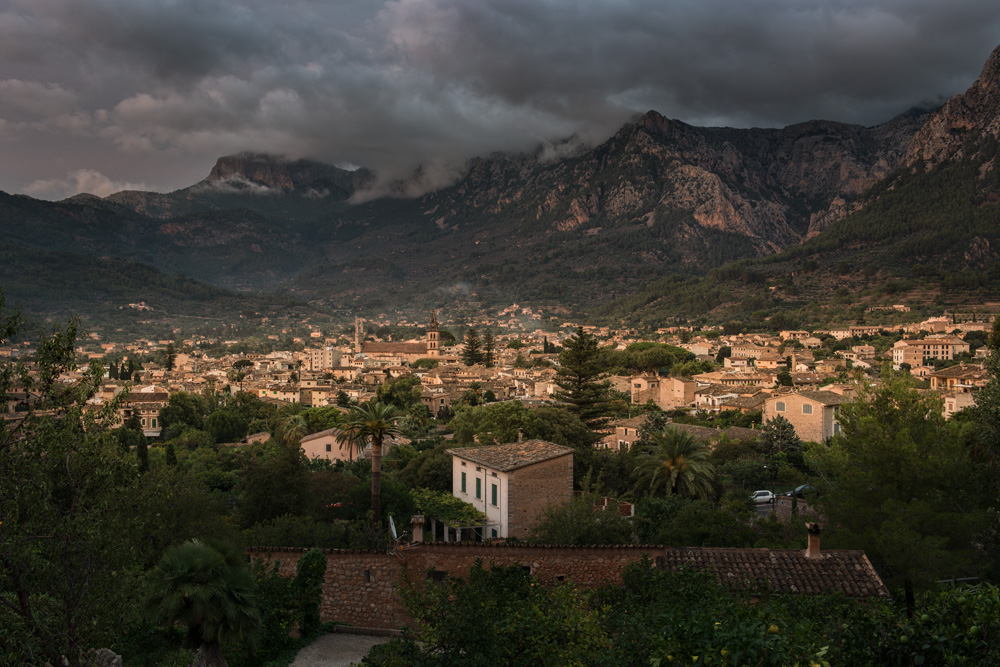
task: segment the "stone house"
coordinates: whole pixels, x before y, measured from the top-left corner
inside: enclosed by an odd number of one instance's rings
[[[851,401],[842,395],[829,391],[819,390],[780,395],[767,399],[764,404],[763,417],[765,421],[781,415],[790,422],[801,439],[805,441],[824,442],[840,432],[840,425],[837,419],[840,406]]]
[[[571,448],[540,440],[529,440],[521,442],[481,447],[448,449],[453,465],[453,496],[471,504],[486,515],[486,538],[528,537],[537,521],[546,509],[553,505],[560,505],[570,501],[573,490],[573,452]]]

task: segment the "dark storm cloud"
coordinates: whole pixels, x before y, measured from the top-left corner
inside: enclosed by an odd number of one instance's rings
[[[1000,4],[993,0],[885,0],[877,3],[852,0],[614,0],[589,2],[557,0],[301,0],[283,3],[244,0],[9,0],[0,9],[0,150],[21,159],[0,161],[0,187],[56,196],[99,181],[102,192],[126,180],[161,187],[188,185],[204,175],[215,156],[242,150],[260,150],[369,166],[395,177],[423,164],[430,183],[448,179],[469,156],[495,150],[519,150],[575,133],[595,141],[606,137],[636,112],[651,109],[696,124],[778,126],[818,117],[874,125],[922,100],[961,92],[972,82],[1000,34]]]

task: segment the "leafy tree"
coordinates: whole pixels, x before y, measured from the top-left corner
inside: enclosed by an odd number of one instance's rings
[[[983,490],[984,505],[989,508],[989,525],[981,539],[989,559],[994,579],[1000,579],[1000,317],[995,322],[990,335],[985,341],[991,352],[986,362],[989,379],[987,383],[975,396],[975,405],[966,411],[969,423],[974,426],[972,458],[978,463],[976,485]]]
[[[402,591],[403,600],[417,624],[414,636],[373,652],[367,660],[369,665],[411,664],[428,665],[464,665],[470,667],[490,667],[496,665],[586,665],[608,645],[608,638],[600,628],[597,611],[588,609],[584,603],[583,595],[567,584],[549,588],[542,586],[520,566],[493,565],[487,569],[480,563],[476,563],[465,578],[449,578],[442,586],[418,586],[410,582]]]
[[[630,544],[634,542],[634,532],[630,520],[620,514],[616,505],[612,505],[606,510],[595,508],[595,504],[600,498],[593,494],[582,494],[575,497],[567,503],[549,506],[542,514],[533,529],[530,541],[543,544],[598,545],[609,545]]]
[[[732,350],[731,346],[725,345],[726,346],[721,346],[716,356],[716,362],[720,364],[724,363],[724,359],[732,357]]]
[[[191,540],[168,550],[151,575],[151,598],[146,612],[153,623],[170,624],[178,622],[188,627],[188,644],[200,646],[194,664],[200,667],[223,666],[227,664],[221,652],[223,642],[232,640],[244,643],[252,647],[256,644],[261,617],[256,602],[254,581],[240,551],[234,548],[210,545],[199,540]]]
[[[246,527],[287,514],[300,514],[308,505],[308,472],[302,451],[298,446],[273,443],[255,445],[250,448],[250,455],[244,461],[236,489],[239,500],[239,513],[242,525]]]
[[[641,455],[635,471],[637,491],[655,494],[661,490],[667,495],[677,494],[688,497],[710,498],[714,493],[715,471],[710,459],[710,450],[705,444],[698,442],[691,434],[676,428],[667,428],[666,430],[652,435],[650,439],[654,450],[650,453]]]
[[[840,409],[841,437],[835,437],[828,446],[816,445],[809,451],[812,467],[820,471],[827,483],[817,500],[829,521],[839,527],[835,534],[841,543],[863,549],[880,568],[888,584],[904,586],[908,610],[913,608],[914,590],[936,579],[976,573],[977,548],[973,539],[984,527],[984,513],[976,506],[976,494],[966,487],[972,473],[967,449],[943,418],[940,399],[916,392],[910,377],[885,368],[881,386],[862,385],[856,400]]]
[[[610,384],[606,379],[603,367],[599,364],[597,339],[580,327],[574,336],[566,340],[563,351],[559,354],[560,365],[554,380],[561,390],[556,393],[556,398],[569,404],[571,410],[592,430],[602,428],[608,421],[608,395]]]
[[[476,329],[471,326],[466,332],[464,342],[464,346],[461,355],[461,360],[467,366],[484,363],[484,353],[482,349],[482,342]]]
[[[393,436],[399,432],[395,422],[399,419],[399,414],[393,406],[375,401],[369,401],[351,410],[348,420],[348,427],[356,429],[359,437],[371,443],[372,450],[371,465],[371,499],[372,519],[373,523],[380,521],[381,502],[381,470],[383,445],[385,438]]]
[[[246,418],[240,413],[227,407],[215,411],[204,420],[204,426],[207,431],[217,443],[229,443],[241,441],[247,434],[248,423]]]
[[[141,491],[135,460],[123,451],[111,430],[121,396],[98,411],[89,410],[86,401],[95,394],[105,370],[97,363],[92,364],[74,387],[55,382],[74,366],[76,322],[43,338],[38,346],[34,378],[16,360],[0,362],[0,404],[6,404],[15,382],[26,391],[38,391],[46,412],[35,412],[30,406],[19,421],[0,420],[0,628],[0,663],[8,656],[18,664],[67,664],[80,665],[86,648],[110,645],[135,612],[134,602],[140,584],[136,556],[143,548],[140,531],[146,516],[137,512],[136,497]],[[20,315],[3,311],[3,298],[0,294],[0,346],[19,332]]]

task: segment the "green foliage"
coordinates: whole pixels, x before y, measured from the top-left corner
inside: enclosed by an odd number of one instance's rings
[[[470,366],[483,363],[485,356],[482,346],[482,342],[476,329],[471,327],[466,330],[463,349],[460,356],[462,361],[466,366]]]
[[[215,411],[204,420],[205,429],[217,443],[231,443],[241,441],[247,434],[248,422],[245,416],[233,409],[225,408]]]
[[[320,629],[320,605],[322,601],[322,588],[327,567],[327,560],[325,554],[319,549],[314,548],[305,553],[297,562],[294,588],[300,611],[299,630],[301,634],[307,636],[315,634]]]
[[[180,623],[188,628],[188,641],[193,645],[200,645],[199,653],[214,664],[220,654],[222,642],[237,641],[253,649],[257,642],[260,620],[255,591],[255,582],[239,550],[222,545],[214,546],[198,540],[191,540],[168,550],[151,574],[149,602],[147,606],[147,616],[151,622],[161,624]]]
[[[653,495],[661,493],[668,495],[678,494],[687,497],[709,498],[714,495],[715,470],[710,458],[710,451],[706,445],[696,440],[688,433],[679,429],[669,427],[663,431],[649,435],[653,451],[641,455],[634,474],[637,492]]]
[[[978,494],[966,485],[973,473],[966,446],[942,417],[940,399],[916,392],[909,376],[885,370],[881,386],[863,385],[855,402],[840,408],[841,434],[827,446],[816,445],[808,451],[810,466],[821,472],[825,482],[817,501],[830,522],[838,527],[833,534],[841,545],[864,549],[890,585],[904,585],[911,607],[913,590],[936,579],[977,573],[978,550],[972,539],[984,528],[985,513],[977,506]]]
[[[478,440],[479,445],[498,444],[516,442],[520,432],[527,439],[542,439],[568,446],[589,445],[592,440],[589,430],[572,411],[563,407],[544,407],[536,409],[528,409],[519,401],[505,401],[497,403],[472,407],[459,407],[450,425],[454,432],[454,443],[461,445],[471,445]]]
[[[584,595],[566,584],[552,588],[543,587],[521,567],[492,564],[487,570],[481,561],[470,569],[467,579],[449,577],[443,585],[426,585],[421,588],[410,581],[401,592],[405,603],[417,625],[413,637],[370,655],[362,665],[401,665],[404,660],[413,665],[464,665],[470,667],[490,667],[494,665],[529,666],[589,665],[594,655],[606,648],[608,639],[599,624],[597,612],[586,609]]]
[[[419,489],[412,494],[417,510],[425,516],[427,520],[435,519],[453,527],[461,527],[479,524],[486,516],[470,504],[460,500],[447,491],[438,491],[427,489]]]
[[[595,509],[595,503],[600,499],[592,494],[580,494],[567,503],[547,507],[533,529],[530,541],[550,545],[607,545],[630,544],[634,542],[633,528],[629,519],[621,515],[617,510],[617,506],[613,503],[606,509]]]
[[[803,444],[795,432],[793,425],[784,416],[778,415],[764,423],[758,440],[762,452],[768,455],[801,451]]]
[[[559,366],[554,382],[561,388],[556,394],[556,398],[569,404],[570,408],[592,431],[607,424],[609,383],[598,355],[597,340],[580,326],[574,336],[565,341],[563,351],[559,353]]]

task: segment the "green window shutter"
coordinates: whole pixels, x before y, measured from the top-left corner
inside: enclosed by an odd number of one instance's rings
[[[466,492],[466,473],[462,471],[461,476],[461,492]]]
[[[480,478],[476,478],[476,498],[479,499],[482,497],[481,482],[482,481]]]
[[[491,484],[491,502],[493,506],[498,506],[498,489],[496,484]]]

